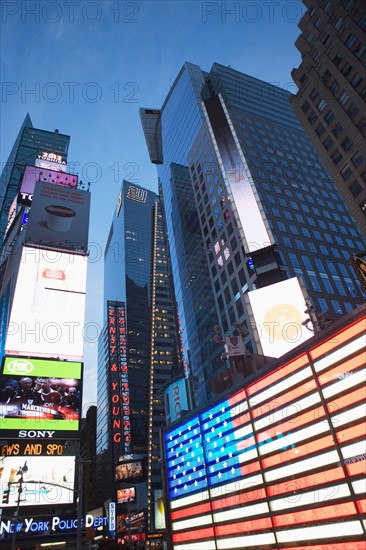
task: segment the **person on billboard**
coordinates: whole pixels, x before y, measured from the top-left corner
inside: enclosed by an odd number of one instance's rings
[[[28,377],[22,377],[19,382],[19,389],[17,394],[14,400],[31,401],[35,404],[42,404],[42,399],[38,392],[34,389],[32,378]]]
[[[41,384],[41,388],[38,392],[40,395],[43,403],[54,404],[59,404],[61,400],[61,394],[57,391],[51,388],[51,379],[49,378],[43,378]]]
[[[68,394],[65,395],[61,403],[63,406],[75,409],[78,409],[80,404],[80,400],[78,397],[77,392],[77,388],[73,387],[70,387],[69,390]]]

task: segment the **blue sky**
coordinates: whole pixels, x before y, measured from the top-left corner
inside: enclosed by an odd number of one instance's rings
[[[87,323],[102,324],[102,303],[103,252],[121,183],[124,178],[156,191],[157,185],[155,168],[149,161],[138,114],[139,107],[160,107],[183,63],[189,61],[208,71],[214,62],[229,65],[237,70],[295,92],[290,73],[300,62],[300,56],[294,44],[300,32],[297,25],[305,9],[300,0],[252,0],[217,2],[180,0],[92,1],[4,1],[2,5],[1,69],[2,89],[1,114],[1,163],[5,163],[25,114],[29,112],[35,127],[50,130],[56,129],[71,136],[69,159],[82,181],[91,180],[92,203],[89,239],[92,244],[88,280]],[[84,413],[88,405],[96,402],[96,343],[86,342],[85,349]],[[88,339],[93,341],[96,332],[92,328],[88,332]]]

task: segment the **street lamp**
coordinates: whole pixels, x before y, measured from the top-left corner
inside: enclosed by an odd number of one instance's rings
[[[14,527],[11,542],[11,550],[15,550],[16,546],[16,519],[19,515],[19,511],[21,499],[21,495],[23,490],[23,483],[24,481],[23,474],[27,472],[28,471],[27,462],[26,460],[24,464],[22,467],[20,467],[16,475],[21,477],[19,479],[19,484],[16,510],[14,514]]]

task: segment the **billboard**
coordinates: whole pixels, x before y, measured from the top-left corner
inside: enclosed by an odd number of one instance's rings
[[[264,550],[270,548],[304,548],[351,550],[363,548],[365,532],[360,515],[365,513],[364,476],[366,455],[365,438],[365,336],[366,318],[364,309],[362,314],[353,319],[341,329],[321,341],[314,339],[308,349],[260,378],[164,432],[164,442],[169,512],[174,550],[249,549]]]
[[[122,488],[117,490],[117,503],[121,504],[122,503],[135,502],[136,500],[136,489],[134,486],[130,486],[132,487]]]
[[[81,395],[82,363],[58,361],[46,359],[33,359],[14,356],[4,358],[0,381],[0,427],[5,437],[15,437],[48,437],[57,438],[78,436],[79,423],[81,412]]]
[[[143,478],[143,466],[142,461],[130,461],[132,462],[127,462],[120,464],[116,465],[115,475],[115,479],[118,481],[123,480]]]
[[[189,410],[188,401],[186,382],[184,378],[182,378],[169,385],[169,386],[164,392],[167,423],[171,423],[178,419],[181,415],[183,411]]]
[[[30,245],[60,250],[68,250],[79,253],[86,254],[88,245],[88,235],[90,203],[90,193],[80,190],[38,181],[35,187],[34,197],[27,225],[25,242]]]
[[[10,316],[5,347],[7,355],[18,354],[45,357],[56,357],[73,360],[80,360],[83,355],[83,334],[85,315],[85,301],[87,262],[85,258],[81,256],[64,253],[24,247],[22,253]]]
[[[124,302],[113,302],[107,301],[108,328],[109,374],[109,393],[111,408],[112,430],[113,448],[115,457],[129,453],[131,445],[130,406],[130,402],[126,348],[126,315]]]
[[[40,152],[37,156],[35,163],[36,166],[41,168],[53,170],[63,172],[65,172],[67,167],[66,158],[63,157],[52,152]]]
[[[29,206],[31,205],[35,188],[36,182],[47,182],[53,184],[74,188],[76,188],[78,183],[78,177],[79,176],[40,167],[27,165],[24,172],[20,189],[17,199],[18,204]]]
[[[247,300],[252,311],[252,318],[253,330],[257,340],[260,344],[264,355],[278,358],[310,338],[313,334],[302,324],[308,317],[304,312],[307,307],[303,291],[297,278],[292,278],[247,293]]]
[[[73,503],[74,499],[75,461],[75,457],[69,457],[65,456],[61,457],[29,456],[0,456],[0,488],[2,503],[2,507],[12,507],[17,506],[20,484],[19,485],[20,476],[18,472],[22,467],[24,471],[23,476],[22,491],[20,494],[20,506],[49,506]]]

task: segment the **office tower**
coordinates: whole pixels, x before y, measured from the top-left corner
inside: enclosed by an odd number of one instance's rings
[[[312,314],[328,311],[333,317],[353,310],[362,300],[360,288],[349,262],[351,254],[363,248],[362,237],[354,221],[289,104],[291,94],[284,90],[224,66],[215,63],[209,73],[190,63],[185,63],[172,86],[161,109],[139,109],[151,161],[156,164],[163,193],[175,285],[182,326],[183,340],[189,374],[198,380],[194,387],[197,404],[204,403],[210,394],[209,378],[219,370],[207,345],[213,341],[223,342],[231,334],[242,336],[247,352],[273,356],[264,349],[253,315],[253,299],[261,290],[262,302],[272,299],[283,286],[274,286],[299,276],[308,298],[302,307]],[[185,236],[178,228],[187,223],[187,217],[180,204],[181,186],[185,187],[184,193],[187,202],[194,196],[195,204],[193,222],[199,223],[202,245],[201,268],[194,271],[195,283],[194,292],[187,283],[181,253],[185,248]],[[206,323],[201,311],[187,308],[188,302],[199,303],[200,292],[207,282],[204,275],[208,270],[212,291],[206,294],[207,305],[214,303],[206,333],[202,335],[200,328]],[[305,336],[307,323],[302,311],[297,314],[301,337]],[[216,360],[220,357],[222,349],[217,345]],[[314,317],[314,329],[322,328]],[[182,175],[177,181],[177,165]],[[271,289],[265,298],[263,291]],[[212,325],[215,317],[218,329]]]
[[[5,234],[1,252],[0,306],[1,332],[0,409],[1,448],[0,457],[2,513],[0,525],[1,544],[6,548],[32,548],[41,543],[60,542],[60,537],[75,539],[77,529],[74,520],[66,528],[65,518],[70,521],[76,514],[76,494],[82,490],[75,483],[80,464],[79,429],[80,425],[83,371],[83,335],[85,312],[90,193],[79,188],[78,177],[67,172],[67,152],[70,136],[32,128],[27,117],[4,170],[2,216]],[[78,539],[82,534],[79,522]],[[34,520],[36,514],[43,521]]]
[[[27,114],[2,172],[0,186],[0,243],[2,243],[4,236],[10,208],[15,197],[18,192],[21,179],[26,165],[34,166],[38,157],[41,152],[50,152],[57,158],[61,157],[61,161],[65,166],[70,138],[71,137],[61,134],[56,130],[53,132],[34,128],[31,120],[29,114]]]
[[[99,503],[109,498],[117,501],[117,519],[142,513],[143,517],[136,528],[146,532],[145,519],[148,531],[153,531],[153,503],[161,490],[160,427],[165,423],[163,388],[171,379],[183,372],[179,343],[178,320],[171,275],[169,253],[160,201],[155,193],[124,180],[121,189],[106,246],[104,269],[105,274],[104,291],[105,326],[100,338],[99,353],[97,451],[99,463],[98,469],[104,480],[103,490],[99,495]],[[132,487],[135,492],[131,502],[124,494]],[[126,525],[122,522],[122,528],[117,530],[120,536],[127,535]]]
[[[366,52],[366,18],[364,2],[357,0],[327,1],[303,0],[307,10],[299,23],[301,33],[296,42],[296,46],[301,54],[301,65],[292,71],[292,76],[299,89],[291,101],[292,105],[331,177],[337,186],[339,192],[362,232],[366,235],[366,124],[365,107],[366,91],[365,74]]]

